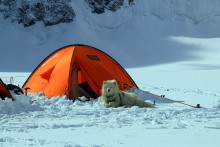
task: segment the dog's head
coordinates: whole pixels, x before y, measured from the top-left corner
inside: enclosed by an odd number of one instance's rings
[[[118,85],[116,80],[106,80],[108,81],[104,81],[103,84],[102,90],[102,94],[105,94],[107,96],[116,95],[114,94],[118,93]]]

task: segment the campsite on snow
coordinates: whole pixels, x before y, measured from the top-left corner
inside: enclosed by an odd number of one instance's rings
[[[77,147],[128,147],[139,146],[168,147],[172,146],[185,147],[218,147],[220,143],[220,92],[219,88],[220,72],[220,0],[165,0],[161,1],[139,0],[47,0],[23,0],[13,1],[1,0],[0,5],[0,53],[1,57],[0,68],[0,147],[14,146]]]

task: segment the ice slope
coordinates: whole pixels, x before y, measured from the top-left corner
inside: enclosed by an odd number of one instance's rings
[[[140,0],[136,0],[134,5],[129,6],[126,2],[121,9],[115,12],[107,11],[102,14],[98,14],[92,13],[89,7],[85,1],[77,0],[73,0],[72,6],[76,14],[75,22],[67,24],[61,24],[50,27],[44,27],[42,22],[25,29],[22,25],[18,25],[16,22],[12,23],[8,20],[4,20],[0,14],[0,33],[1,31],[0,41],[1,47],[0,54],[5,55],[0,58],[3,61],[7,60],[7,64],[0,62],[1,71],[32,71],[39,63],[42,60],[53,51],[63,46],[71,44],[84,44],[93,46],[101,49],[111,55],[125,67],[137,67],[161,64],[162,63],[169,63],[179,61],[183,61],[187,59],[195,60],[198,58],[197,53],[203,50],[200,48],[195,48],[194,44],[181,45],[171,38],[179,37],[206,38],[218,38],[220,33],[219,24],[219,10],[220,5],[218,0],[212,0],[212,2],[205,0],[196,0],[192,1],[186,0],[175,0],[171,1],[167,0],[160,1]],[[189,54],[189,52],[194,52],[194,54]]]

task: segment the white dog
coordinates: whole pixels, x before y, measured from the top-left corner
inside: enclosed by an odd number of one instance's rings
[[[103,82],[102,91],[102,97],[101,95],[102,100],[104,103],[105,107],[115,107],[115,108],[123,106],[126,107],[138,106],[141,107],[149,107],[153,108],[154,106],[154,105],[139,98],[138,98],[136,94],[127,92],[123,92],[119,90],[118,85],[116,80],[108,80]]]

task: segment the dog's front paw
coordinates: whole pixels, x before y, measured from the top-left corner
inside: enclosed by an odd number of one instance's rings
[[[117,103],[115,102],[109,102],[109,106],[112,107],[116,108],[119,107]]]
[[[108,104],[110,103],[104,103],[104,106],[107,108],[112,107]]]
[[[128,105],[125,105],[122,107],[126,108],[130,108],[132,106]]]

